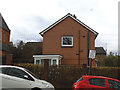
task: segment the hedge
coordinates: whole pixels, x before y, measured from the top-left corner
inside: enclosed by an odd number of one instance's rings
[[[52,83],[56,88],[72,88],[73,83],[83,75],[83,69],[79,66],[68,66],[62,65],[64,66],[50,66],[49,69],[48,81]],[[92,75],[97,76],[102,76],[114,78],[120,80],[120,67],[92,67]],[[34,73],[38,76],[39,76],[40,79],[44,79],[44,66],[40,65],[30,64],[17,64],[15,65],[20,66],[25,68],[33,72]],[[86,70],[87,72],[88,74],[89,68],[88,66]]]

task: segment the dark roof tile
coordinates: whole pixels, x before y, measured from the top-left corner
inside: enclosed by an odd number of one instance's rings
[[[97,54],[106,54],[106,52],[103,47],[95,47],[96,53]]]
[[[0,12],[0,28],[1,28],[9,32],[10,32],[10,30],[5,21]]]

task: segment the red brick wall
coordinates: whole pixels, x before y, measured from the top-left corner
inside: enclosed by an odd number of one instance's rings
[[[0,28],[0,32],[2,32],[2,40],[0,40],[0,42],[2,42],[4,44],[9,44],[10,42],[9,43],[10,39],[10,32],[9,32],[5,30]],[[6,64],[12,64],[12,55],[8,53],[10,52],[5,51],[0,51],[0,56],[5,57],[6,57]]]
[[[6,63],[7,65],[11,65],[12,63],[12,56],[14,55],[11,54],[7,54],[6,59]]]
[[[9,44],[10,38],[10,32],[7,31],[3,29],[0,29],[0,32],[2,32],[2,41],[0,41],[1,42],[5,44]],[[5,40],[4,37],[4,33],[5,35]]]
[[[3,51],[0,51],[0,56],[2,56],[2,57],[7,55],[7,52]]]
[[[74,65],[78,64],[78,55],[75,55],[78,53],[79,41],[79,30],[80,32],[80,50],[83,52],[80,52],[80,60],[81,64],[84,63],[88,64],[87,63],[88,49],[88,29],[87,29],[81,25],[77,22],[72,19],[72,18],[69,17],[67,18],[63,21],[57,25],[55,26],[44,34],[43,37],[43,54],[58,54],[63,55],[63,59],[61,60],[61,64],[70,65]],[[61,47],[61,37],[64,35],[72,35],[73,37],[73,47]],[[89,49],[94,50],[95,48],[95,35],[91,32],[90,31],[89,48]]]

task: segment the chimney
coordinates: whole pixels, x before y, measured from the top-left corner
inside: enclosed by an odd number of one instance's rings
[[[74,16],[72,17],[77,18],[75,14],[72,15]]]

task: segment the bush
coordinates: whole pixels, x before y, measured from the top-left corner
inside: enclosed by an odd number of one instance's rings
[[[82,71],[83,69],[79,66],[50,66],[49,69],[48,81],[52,83],[56,88],[71,88],[74,82],[79,79],[82,75]],[[120,68],[118,67],[93,67],[92,70],[92,75],[97,76],[103,76],[108,77],[115,78],[120,80]],[[31,71],[37,75],[40,77],[38,78],[44,79],[44,67],[42,65],[28,64],[17,64],[17,66],[20,66],[25,68]],[[87,67],[87,74],[89,70],[89,67]]]
[[[112,51],[111,53],[110,51],[110,55],[109,55],[103,59],[103,61],[101,63],[102,66],[113,67],[120,67],[120,56],[116,55],[113,55]]]

